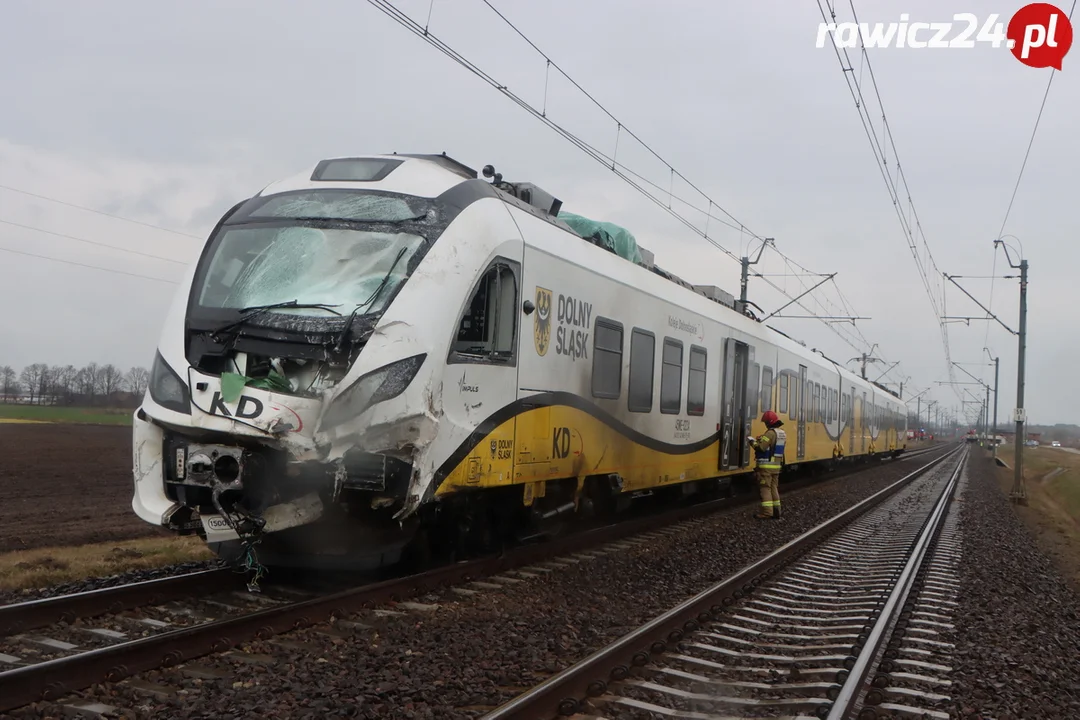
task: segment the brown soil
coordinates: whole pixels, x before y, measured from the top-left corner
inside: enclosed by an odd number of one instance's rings
[[[0,552],[51,546],[74,545],[158,535],[164,532],[140,520],[131,509],[133,487],[131,445],[132,428],[67,424],[5,424],[0,424]]]

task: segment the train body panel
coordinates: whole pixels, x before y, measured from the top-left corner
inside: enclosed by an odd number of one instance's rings
[[[706,295],[578,236],[547,207],[543,191],[487,183],[445,156],[375,156],[322,161],[310,172],[272,185],[227,213],[216,227],[165,320],[149,389],[134,420],[134,509],[143,520],[227,544],[243,539],[285,537],[311,551],[350,554],[345,538],[352,533],[382,561],[398,552],[417,528],[458,523],[478,505],[513,525],[525,509],[545,517],[681,485],[687,490],[754,470],[747,438],[762,433],[761,412],[777,411],[789,436],[784,461],[790,467],[903,449],[906,428],[901,400],[802,345]]]

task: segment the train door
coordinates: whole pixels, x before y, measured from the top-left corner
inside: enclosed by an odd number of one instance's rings
[[[799,365],[799,379],[797,391],[797,459],[801,461],[805,456],[806,439],[807,393],[807,366]]]
[[[750,429],[750,421],[748,416],[747,385],[747,378],[749,366],[749,346],[732,338],[726,338],[723,359],[721,398],[720,406],[722,411],[721,430],[720,470],[734,470],[749,464],[749,449],[747,445]]]
[[[864,390],[860,405],[860,420],[859,424],[860,430],[860,453],[866,453],[866,436],[868,428],[868,412],[866,402],[866,394]]]
[[[518,337],[521,333],[520,311],[522,270],[520,261],[507,256],[514,252],[507,244],[502,247],[506,254],[497,255],[479,275],[460,313],[447,362],[443,383],[443,411],[447,419],[465,436],[477,429],[500,408],[511,404],[516,398],[519,358]],[[465,476],[457,480],[469,486],[503,485],[513,481],[513,451],[516,421],[511,419],[488,430],[485,442],[476,446],[465,463]]]
[[[854,406],[856,397],[854,386],[850,386],[850,393],[848,396],[846,424],[849,431],[849,449],[848,454],[852,456],[855,452],[855,410]]]
[[[547,400],[549,393],[566,390],[576,374],[585,373],[590,378],[592,350],[589,346],[590,360],[574,360],[561,353],[562,345],[559,341],[559,302],[564,300],[561,291],[570,278],[565,278],[563,283],[556,282],[565,267],[553,264],[550,256],[527,246],[525,250],[523,292],[519,302],[523,324],[520,340],[520,356],[517,398],[519,405],[514,452],[516,474],[521,481],[546,479],[552,459],[561,459],[570,449],[571,428],[554,427],[557,419],[552,417],[552,410]]]
[[[746,408],[743,434],[739,445],[742,457],[740,466],[744,468],[749,467],[752,451],[746,440],[752,436],[752,423],[759,413],[760,365],[755,361],[755,347],[749,346],[748,378],[745,391]]]

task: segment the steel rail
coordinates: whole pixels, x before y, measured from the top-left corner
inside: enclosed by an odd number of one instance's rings
[[[111,587],[0,606],[0,638],[60,622],[71,622],[77,618],[88,618],[122,611],[144,605],[153,605],[205,592],[218,592],[228,590],[233,586],[243,588],[243,577],[228,569],[213,569]]]
[[[581,661],[552,676],[542,683],[484,716],[482,720],[549,720],[560,715],[567,716],[584,711],[584,698],[603,696],[609,683],[624,680],[630,675],[630,668],[646,666],[652,657],[666,652],[670,646],[678,644],[686,634],[698,630],[702,623],[719,617],[725,607],[752,593],[757,586],[787,565],[790,560],[815,546],[941,463],[965,450],[963,445],[949,451],[832,518],[807,531],[767,556],[745,567],[726,579],[692,597]],[[858,660],[850,656],[847,665],[853,664]]]
[[[888,641],[891,629],[899,615],[913,586],[919,570],[939,533],[967,459],[965,451],[925,523],[906,563],[870,632],[864,645],[832,705],[826,720],[848,720],[858,708],[857,703],[863,692],[870,689],[866,681]]]
[[[220,652],[254,639],[263,639],[355,612],[369,605],[419,595],[450,584],[499,573],[716,512],[749,504],[752,500],[725,498],[678,508],[670,512],[594,528],[543,543],[517,547],[500,556],[484,558],[441,567],[422,573],[388,580],[240,616],[187,627],[6,671],[0,673],[0,713],[41,700],[55,700],[66,694],[102,682],[115,682],[144,671],[173,666],[201,656]],[[881,492],[894,488],[954,453],[953,449]],[[63,612],[63,601],[83,594],[30,602],[52,603],[52,613]],[[838,476],[830,474],[816,480],[833,480]],[[941,445],[918,454],[945,449]],[[865,500],[851,509],[868,507]],[[902,454],[893,460],[916,457]],[[110,590],[120,591],[125,585]]]
[[[117,613],[143,605],[152,605],[197,594],[243,588],[242,577],[229,569],[222,568],[127,584],[106,588],[27,601],[0,606],[0,638],[40,628],[59,622],[71,622],[77,618],[86,619],[106,614]],[[739,497],[724,498],[670,511],[649,521],[678,522],[700,513],[708,513],[725,508],[751,504],[757,501],[757,496],[748,494],[744,503]],[[873,468],[864,464],[839,469],[821,477],[801,478],[786,486],[787,491],[800,489],[814,483],[837,479]],[[942,445],[911,452],[907,452],[890,459],[894,461],[908,460],[942,449]],[[630,528],[636,533],[641,529]]]

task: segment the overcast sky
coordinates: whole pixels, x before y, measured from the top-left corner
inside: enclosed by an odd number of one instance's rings
[[[563,200],[565,210],[625,225],[663,266],[693,282],[739,291],[737,264],[489,85],[365,2],[353,0],[152,3],[114,0],[91,3],[6,0],[0,32],[0,247],[148,277],[136,277],[0,251],[0,365],[110,363],[149,366],[162,320],[183,269],[223,211],[277,179],[306,169],[323,157],[374,152],[442,152],[477,168],[491,162],[509,179],[533,181]],[[806,303],[816,314],[845,314],[837,287],[863,322],[830,327],[816,320],[774,319],[775,326],[843,362],[878,344],[871,379],[899,360],[884,382],[908,379],[903,392],[959,409],[963,389],[934,385],[949,379],[939,326],[834,51],[814,47],[820,16],[816,0],[542,0],[492,0],[498,9],[630,130],[751,231],[743,234],[710,221],[710,237],[739,256],[753,235],[776,237],[777,249],[813,272],[838,274]],[[949,274],[988,276],[994,268],[994,247],[1051,70],[1025,67],[1004,50],[981,46],[972,50],[878,49],[868,53],[916,209],[937,266]],[[1026,404],[1031,422],[1080,422],[1080,386],[1072,373],[1080,348],[1074,289],[1080,260],[1076,183],[1080,58],[1075,49],[1056,77],[1006,232],[1019,238],[1031,266]],[[537,108],[545,107],[550,119],[609,154],[615,151],[617,125],[580,94],[481,0],[392,0],[437,36]],[[1008,423],[1016,397],[1016,337],[982,320],[948,325],[952,359],[992,383],[983,346],[1001,358],[999,423]],[[1005,24],[1023,1],[854,0],[861,21],[947,21],[957,12],[1000,13]],[[672,174],[622,133],[617,160],[666,189]],[[782,258],[768,250],[756,269],[794,296],[818,279],[796,277]],[[1012,278],[994,283],[992,309],[1015,330],[1019,284]],[[788,299],[754,278],[749,297],[771,313]],[[948,315],[983,315],[952,285],[947,292]],[[96,209],[178,232],[113,219],[14,191],[10,188]],[[991,301],[989,279],[960,280],[983,303]],[[855,74],[871,93],[870,74],[854,52]],[[674,194],[707,206],[708,201],[677,183]],[[839,2],[839,20],[850,20],[850,6]],[[998,253],[997,275],[1013,274]],[[869,104],[881,133],[880,110]]]

